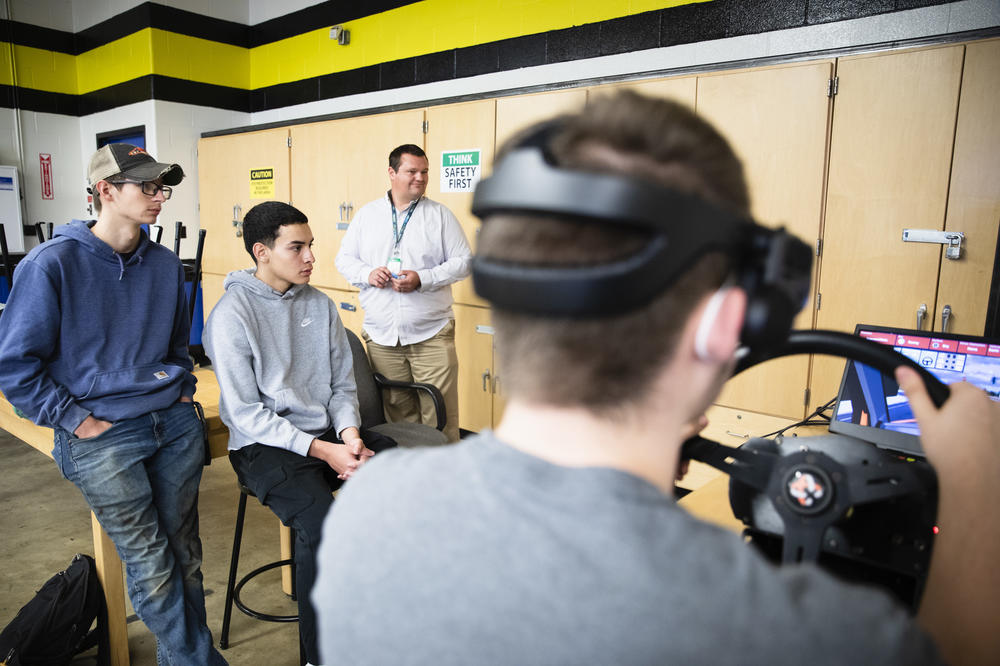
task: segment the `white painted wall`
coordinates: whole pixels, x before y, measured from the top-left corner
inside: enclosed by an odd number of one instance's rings
[[[68,32],[74,32],[72,0],[4,0],[3,10],[6,18],[25,23]],[[5,15],[9,11],[9,16]]]
[[[46,4],[53,2],[64,3],[69,1],[72,5],[73,31],[80,31],[118,15],[143,3],[145,0],[15,0],[19,2]],[[193,12],[206,16],[247,24],[249,20],[248,0],[159,0],[159,4],[163,4],[179,9]]]
[[[18,166],[23,188],[23,217],[26,225],[40,221],[63,224],[72,219],[90,219],[94,216],[87,206],[86,164],[96,148],[97,134],[140,125],[146,126],[147,149],[158,161],[179,163],[187,175],[164,210],[160,221],[165,228],[162,241],[172,248],[174,237],[174,222],[180,220],[185,224],[187,236],[181,243],[182,257],[193,257],[196,251],[197,233],[200,227],[198,207],[197,142],[203,132],[250,124],[249,114],[160,101],[147,101],[79,118],[26,111],[20,111],[23,162],[18,153],[14,111],[0,108],[0,164]],[[40,152],[52,155],[54,200],[43,200],[41,194]],[[28,249],[37,244],[34,235],[28,234],[24,243]]]
[[[63,224],[74,218],[87,220],[84,163],[79,136],[79,120],[74,117],[52,114],[21,111],[24,162],[21,171],[25,206],[24,217],[25,223],[51,222],[57,225]],[[42,199],[40,160],[41,153],[51,154],[54,198],[50,200]],[[26,247],[33,247],[36,243],[34,235],[26,235]]]
[[[201,134],[205,132],[249,124],[249,114],[161,101],[153,102],[153,123],[147,127],[147,146],[158,161],[181,164],[186,174],[184,181],[175,188],[171,200],[166,204],[160,217],[160,223],[165,227],[162,242],[173,247],[175,221],[182,221],[186,228],[186,236],[181,245],[181,255],[186,258],[195,257],[198,231],[200,227],[197,147]],[[206,245],[214,239],[206,237]]]
[[[255,25],[321,3],[317,0],[285,0],[282,2],[275,2],[272,0],[249,0],[249,25]]]

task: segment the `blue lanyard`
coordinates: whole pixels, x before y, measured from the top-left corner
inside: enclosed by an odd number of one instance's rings
[[[419,198],[412,201],[408,209],[401,227],[397,233],[397,212],[391,196],[391,191],[387,195],[389,200],[392,216],[394,248],[398,248],[400,244],[407,225],[416,207],[419,202]]]

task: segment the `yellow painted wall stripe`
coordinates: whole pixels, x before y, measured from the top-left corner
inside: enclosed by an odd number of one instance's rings
[[[502,0],[490,3],[458,0],[426,0],[343,24],[351,33],[351,44],[343,46],[330,39],[327,27],[254,48],[251,53],[251,85],[252,89],[353,69],[385,62],[607,20],[644,12],[711,0]]]
[[[351,32],[351,44],[342,46],[329,39],[328,26],[250,49],[151,28],[147,28],[76,56],[30,47],[13,45],[13,56],[16,67],[16,82],[11,69],[11,45],[0,41],[0,83],[49,92],[79,95],[152,74],[199,82],[251,90],[401,59],[580,25],[707,0],[495,0],[491,2],[469,2],[465,0],[426,0],[344,24]]]

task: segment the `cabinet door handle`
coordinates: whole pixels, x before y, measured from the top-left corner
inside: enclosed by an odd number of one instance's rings
[[[738,433],[727,429],[726,431],[725,431],[727,435],[744,439],[749,439],[750,435],[749,433]]]
[[[235,233],[236,237],[242,237],[242,226],[243,224],[241,218],[241,206],[237,204],[233,206],[233,217],[232,224],[236,229]]]
[[[952,310],[949,304],[945,304],[942,310],[942,321],[941,332],[947,332],[949,320],[952,314]]]
[[[922,330],[923,326],[923,321],[926,316],[927,311],[927,307],[925,303],[922,303],[918,308],[916,314],[916,329]]]
[[[487,392],[489,390],[487,385],[490,382],[491,374],[489,369],[486,369],[482,374],[482,388],[483,392]]]

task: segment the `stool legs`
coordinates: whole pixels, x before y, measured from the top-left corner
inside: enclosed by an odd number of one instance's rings
[[[229,574],[228,578],[223,622],[220,640],[220,649],[228,649],[228,639],[232,610],[232,605],[240,550],[247,502],[247,495],[241,491],[239,500]]]
[[[247,492],[241,490],[238,506],[230,568],[227,584],[223,623],[219,644],[221,649],[227,649],[229,645],[229,632],[232,614],[232,608],[234,604],[243,613],[256,619],[274,622],[298,622],[298,615],[275,615],[263,613],[250,608],[240,600],[240,592],[243,586],[256,576],[266,571],[283,566],[292,565],[294,579],[294,532],[292,558],[270,563],[257,568],[245,575],[237,581],[238,564],[246,512]],[[300,655],[304,653],[300,641]],[[295,601],[295,594],[291,596]]]

